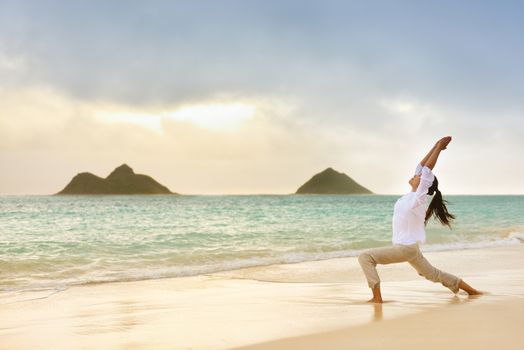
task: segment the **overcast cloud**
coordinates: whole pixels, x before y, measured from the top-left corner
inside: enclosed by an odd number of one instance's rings
[[[0,193],[53,193],[61,189],[76,172],[91,171],[103,177],[125,161],[137,171],[150,174],[175,191],[186,193],[290,193],[315,173],[329,166],[348,174],[377,193],[401,193],[408,189],[406,183],[416,163],[438,137],[450,134],[456,138],[436,170],[447,193],[524,193],[521,177],[524,167],[517,159],[524,149],[524,73],[522,69],[524,8],[519,2],[391,1],[0,1]],[[134,123],[109,123],[95,117],[100,110],[109,108],[152,115],[190,105],[217,103],[249,102],[256,106],[256,113],[232,131],[209,130],[190,123],[164,119],[160,133]]]

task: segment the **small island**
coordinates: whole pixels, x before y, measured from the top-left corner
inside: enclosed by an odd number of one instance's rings
[[[296,194],[373,194],[372,192],[356,182],[346,174],[338,172],[332,168],[328,168],[323,171],[315,175],[308,181],[301,186],[296,192]]]
[[[112,171],[105,179],[88,172],[78,173],[63,190],[57,193],[57,195],[89,195],[112,194],[126,195],[135,194],[177,194],[172,192],[166,187],[162,185],[149,176],[140,174],[135,174],[132,168],[125,163]]]

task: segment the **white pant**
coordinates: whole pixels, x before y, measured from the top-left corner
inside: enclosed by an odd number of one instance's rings
[[[439,270],[431,265],[422,254],[419,248],[418,244],[408,245],[402,245],[398,244],[390,247],[386,247],[371,249],[359,255],[359,262],[367,279],[369,287],[374,288],[380,286],[380,280],[376,268],[376,264],[387,264],[405,262],[409,262],[416,270],[420,275],[431,281],[441,283],[455,294],[459,291],[458,283],[462,280],[451,274]]]

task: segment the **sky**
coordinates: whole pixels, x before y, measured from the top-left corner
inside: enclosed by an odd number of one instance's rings
[[[524,4],[518,1],[287,1],[218,0],[200,1],[98,1],[0,0],[0,194],[51,194],[62,190],[76,173],[88,171],[104,178],[116,167],[126,162],[137,173],[148,174],[173,191],[184,194],[291,194],[311,176],[329,167],[344,173],[377,194],[399,194],[407,192],[415,166],[440,137],[450,135],[454,140],[440,157],[434,171],[443,194],[524,194],[524,161],[524,72],[523,68]]]

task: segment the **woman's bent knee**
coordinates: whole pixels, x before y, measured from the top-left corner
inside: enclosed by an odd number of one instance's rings
[[[358,258],[359,264],[362,265],[374,264],[374,261],[370,253],[368,252],[364,252],[360,254]]]

